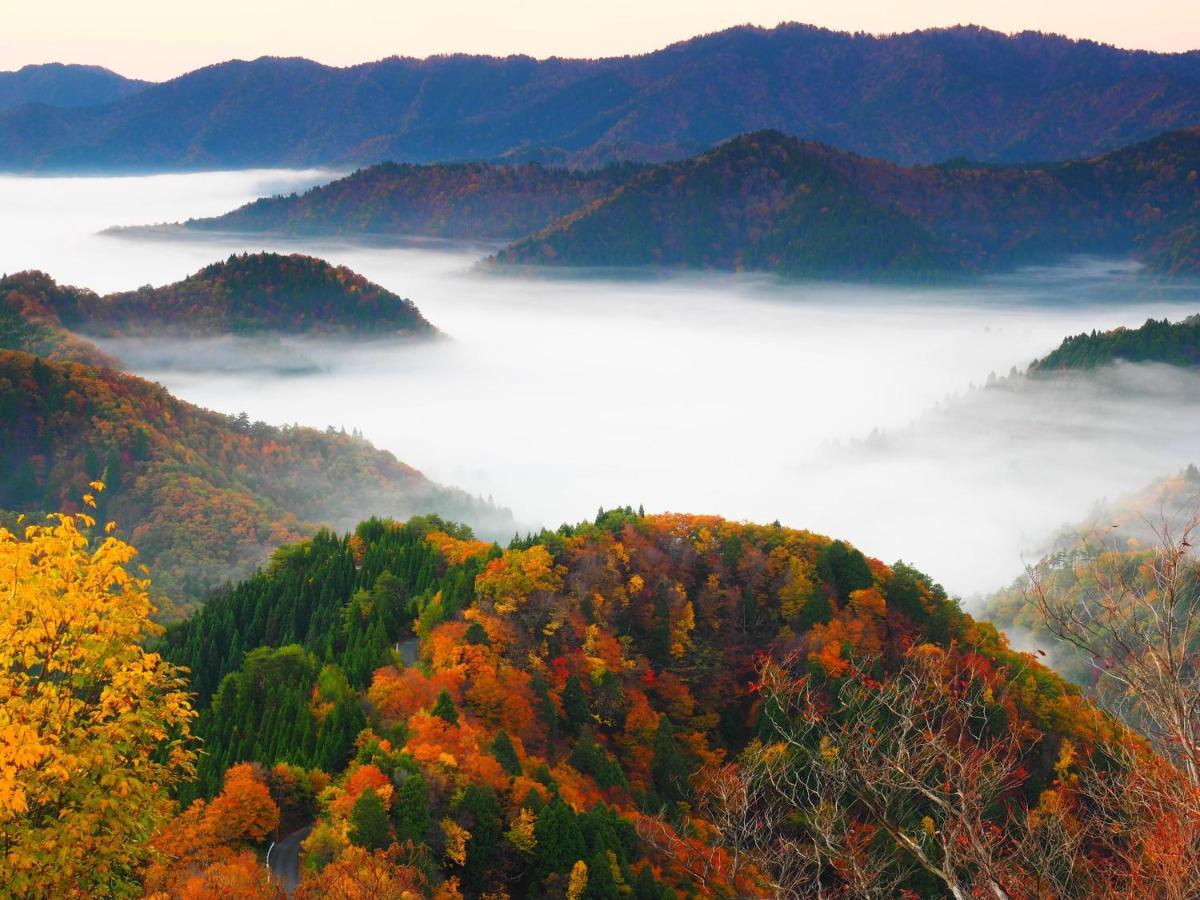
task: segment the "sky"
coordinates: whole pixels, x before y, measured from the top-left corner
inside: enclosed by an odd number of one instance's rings
[[[99,64],[131,77],[162,80],[217,61],[266,55],[303,56],[339,66],[395,55],[422,56],[451,52],[591,57],[646,52],[680,40],[747,22],[768,27],[783,21],[800,21],[840,30],[887,33],[970,22],[1006,32],[1042,30],[1134,48],[1173,52],[1200,48],[1200,3],[1190,0],[1144,0],[1134,3],[1103,0],[919,0],[740,0],[506,0],[221,0],[0,0],[0,71],[50,61]]]

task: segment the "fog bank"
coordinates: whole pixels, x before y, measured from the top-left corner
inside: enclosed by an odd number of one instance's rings
[[[482,274],[472,269],[481,249],[448,245],[358,246],[342,241],[287,241],[226,235],[156,241],[95,236],[98,227],[186,217],[247,200],[268,179],[303,184],[313,173],[240,174],[160,177],[152,191],[113,188],[114,179],[0,179],[0,270],[43,267],[60,280],[106,291],[174,280],[234,251],[301,250],[346,265],[416,303],[429,320],[454,340],[418,345],[275,341],[264,351],[241,343],[111,345],[132,368],[192,402],[266,421],[352,428],[433,478],[509,505],[521,521],[552,525],[594,516],[597,506],[622,504],[786,523],[844,537],[888,562],[903,557],[961,593],[990,590],[1020,572],[1022,551],[1062,524],[1082,517],[1098,498],[1133,490],[1195,458],[1198,375],[1123,367],[1094,379],[997,390],[967,389],[1049,351],[1068,333],[1200,312],[1200,291],[1195,284],[1149,285],[1127,266],[1091,261],[988,280],[972,287],[918,289],[820,284],[785,285],[768,278],[716,275],[613,280],[523,279]],[[54,214],[35,217],[32,229],[3,201],[10,190]]]

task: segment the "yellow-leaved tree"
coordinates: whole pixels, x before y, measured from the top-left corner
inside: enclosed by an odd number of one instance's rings
[[[143,645],[158,629],[152,622],[147,580],[136,577],[127,568],[136,550],[111,535],[93,538],[94,519],[87,515],[56,514],[18,534],[0,528],[0,883],[8,896],[118,896],[137,892],[140,872],[151,853],[147,838],[173,811],[169,787],[192,774],[194,757],[190,726],[194,714],[182,673]]]

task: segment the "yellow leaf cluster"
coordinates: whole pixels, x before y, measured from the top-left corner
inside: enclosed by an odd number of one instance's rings
[[[562,566],[554,564],[553,558],[545,546],[538,544],[526,550],[508,550],[499,558],[492,561],[476,579],[476,590],[480,597],[491,600],[497,613],[506,614],[514,612],[525,604],[530,594],[536,591],[555,592],[561,589],[566,569]]]
[[[567,889],[567,896],[568,900],[579,900],[583,895],[587,887],[588,881],[588,868],[586,864],[583,860],[578,860],[574,865],[570,873]]]
[[[449,817],[442,819],[441,825],[445,838],[445,853],[448,859],[460,866],[466,865],[467,844],[472,833]]]
[[[136,551],[110,535],[96,545],[81,525],[90,527],[90,516],[53,515],[46,524],[27,527],[21,537],[0,528],[0,838],[6,851],[0,858],[0,884],[19,896],[31,892],[47,896],[107,894],[118,884],[132,884],[151,854],[145,838],[172,813],[168,788],[191,773],[194,756],[190,734],[193,712],[181,673],[142,645],[154,633],[147,581],[135,578],[126,569]]]

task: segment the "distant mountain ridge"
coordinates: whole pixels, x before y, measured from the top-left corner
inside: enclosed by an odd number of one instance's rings
[[[147,87],[151,83],[125,77],[105,68],[97,66],[49,63],[38,65],[29,65],[15,71],[0,71],[0,112],[29,104],[41,104],[54,107],[71,108],[95,106],[111,103],[133,95]]]
[[[1134,255],[1156,271],[1170,273],[1200,272],[1200,176],[1200,128],[1172,133],[1089,160],[1039,166],[899,166],[768,131],[742,136],[691,160],[654,167],[635,176],[618,190],[499,252],[493,260],[503,264],[591,267],[646,266],[771,271],[793,276],[848,277],[929,275],[974,272],[1049,261],[1071,254]]]
[[[1030,32],[1009,36],[970,26],[879,37],[790,24],[771,29],[740,27],[687,40],[643,56],[590,60],[441,56],[422,60],[394,58],[337,70],[303,59],[262,59],[212,65],[103,106],[83,109],[26,105],[0,115],[0,167],[10,170],[132,170],[503,159],[587,166],[620,159],[659,161],[690,156],[738,134],[768,128],[898,162],[932,162],[959,157],[1002,163],[1093,155],[1168,130],[1200,124],[1200,53],[1154,54]]]

